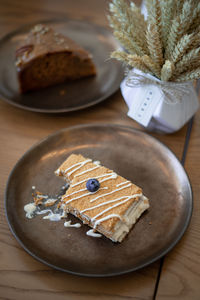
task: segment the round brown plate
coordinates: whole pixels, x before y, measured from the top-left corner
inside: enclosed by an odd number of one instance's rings
[[[106,99],[118,89],[123,77],[123,70],[120,63],[115,60],[109,59],[110,53],[118,47],[117,43],[110,32],[104,28],[88,22],[78,20],[61,19],[57,20],[43,21],[28,25],[9,34],[0,40],[0,94],[3,99],[11,104],[21,108],[37,112],[52,113],[68,112],[82,109],[98,103]],[[74,81],[68,82],[41,90],[36,92],[31,92],[23,95],[19,94],[16,70],[15,65],[15,52],[17,45],[21,42],[32,27],[39,23],[46,23],[57,31],[71,38],[93,55],[93,60],[97,70],[97,75],[94,77],[86,78]]]
[[[187,176],[181,164],[172,152],[165,146],[149,135],[131,128],[115,125],[86,125],[68,128],[57,132],[33,147],[18,161],[9,178],[5,195],[5,204],[7,217],[11,230],[24,249],[36,259],[54,268],[76,274],[88,276],[106,276],[123,274],[143,267],[153,262],[171,250],[180,239],[188,226],[192,211],[192,196],[191,187]],[[63,180],[55,176],[54,172],[57,168],[71,153],[79,153],[96,160],[100,160],[102,164],[108,167],[143,188],[143,192],[150,200],[150,208],[142,216],[122,243],[114,243],[105,237],[99,238],[90,237],[85,234],[88,229],[87,224],[79,228],[67,228],[63,226],[64,221],[54,222],[42,219],[42,215],[31,219],[26,219],[24,209],[24,205],[31,202],[31,186],[36,186],[38,190],[44,193],[56,194],[63,184]],[[75,217],[70,217],[75,221]]]

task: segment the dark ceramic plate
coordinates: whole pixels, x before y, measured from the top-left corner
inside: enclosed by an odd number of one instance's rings
[[[30,24],[9,34],[0,40],[0,94],[3,99],[11,104],[21,108],[33,111],[49,113],[56,113],[74,111],[88,107],[98,103],[106,99],[118,89],[123,77],[123,70],[120,63],[115,60],[109,59],[110,53],[118,47],[118,46],[112,35],[109,31],[102,27],[83,21],[65,19],[63,20],[54,20],[37,23],[45,23],[52,27],[57,31],[71,38],[91,53],[97,70],[97,76],[69,82],[35,92],[28,93],[23,95],[19,94],[17,78],[15,66],[15,51],[17,46],[27,33],[36,23]]]
[[[24,249],[36,259],[54,268],[76,274],[88,276],[106,276],[123,274],[143,267],[153,262],[171,250],[180,239],[188,226],[192,211],[192,193],[188,178],[180,162],[168,148],[147,134],[131,128],[114,125],[88,125],[73,127],[59,131],[45,139],[30,149],[17,163],[9,178],[5,195],[5,204],[7,217],[11,230]],[[31,188],[34,184],[42,192],[55,194],[63,184],[63,180],[54,176],[54,170],[72,153],[79,153],[96,160],[100,160],[102,164],[114,170],[121,175],[142,187],[145,195],[150,199],[150,208],[139,220],[122,243],[114,243],[108,239],[103,237],[99,239],[90,237],[85,234],[88,229],[87,225],[83,225],[80,229],[63,227],[64,221],[56,222],[45,220],[40,216],[32,219],[26,219],[24,211],[24,205],[31,201]]]

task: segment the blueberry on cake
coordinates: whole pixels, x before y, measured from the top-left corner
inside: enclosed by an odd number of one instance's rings
[[[46,25],[38,24],[30,31],[26,38],[16,51],[16,63],[19,84],[21,93],[24,93],[28,91],[36,90],[61,83],[67,80],[73,80],[85,77],[96,75],[96,69],[92,59],[92,55],[69,38],[55,31]]]
[[[80,155],[72,154],[67,159],[56,171],[56,175],[64,177],[69,184],[69,188],[62,197],[61,202],[61,206],[66,213],[70,213],[76,216],[84,223],[88,224],[92,229],[88,231],[87,235],[97,236],[101,234],[115,242],[121,242],[145,210],[149,208],[149,201],[143,194],[141,188],[122,177],[111,170],[101,165],[99,161],[93,161]]]

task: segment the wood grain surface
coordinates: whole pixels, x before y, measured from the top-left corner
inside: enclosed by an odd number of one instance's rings
[[[94,123],[116,123],[143,129],[132,120],[127,117],[127,108],[119,91],[104,102],[96,106],[79,112],[57,115],[44,114],[29,112],[14,107],[0,100],[0,163],[1,167],[0,194],[0,223],[0,299],[31,299],[81,299],[154,299],[155,286],[158,282],[158,293],[157,299],[200,299],[199,283],[200,279],[200,271],[199,242],[200,238],[199,213],[200,208],[198,200],[200,195],[199,184],[199,179],[200,113],[195,118],[189,145],[186,163],[186,167],[193,186],[195,201],[194,213],[190,227],[183,239],[167,257],[164,262],[163,270],[159,282],[159,273],[160,261],[134,273],[112,278],[85,278],[67,274],[51,269],[35,260],[21,248],[9,230],[4,211],[4,191],[9,174],[17,161],[29,148],[41,139],[59,129],[77,124]],[[38,0],[32,1],[24,0],[0,0],[0,37],[24,24],[45,19],[68,16],[75,18],[89,20],[97,24],[108,27],[106,16],[108,8],[108,1],[102,0]],[[183,153],[187,128],[187,125],[178,132],[170,135],[153,135],[163,142],[181,159]]]
[[[190,226],[189,227],[183,238],[170,254],[169,254],[165,260],[157,295],[159,299],[182,299],[187,300],[189,299],[196,300],[200,299],[200,226],[200,174],[200,112],[198,112],[195,117],[189,144],[189,148],[185,164],[185,167],[192,183],[194,202],[193,214]]]

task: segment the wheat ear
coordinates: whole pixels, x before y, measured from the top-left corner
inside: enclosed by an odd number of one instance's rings
[[[188,0],[183,3],[183,7],[180,15],[176,16],[176,17],[172,22],[171,29],[168,36],[167,42],[167,46],[165,52],[165,58],[168,59],[173,51],[177,43],[182,36],[187,33],[187,31],[195,17],[196,11],[194,11],[195,7],[194,6],[193,0]]]
[[[200,67],[192,71],[184,73],[182,75],[175,79],[176,83],[177,82],[192,81],[197,79],[200,78]]]
[[[127,47],[128,44],[134,44],[133,48],[138,49],[135,51],[134,49],[133,53],[136,53],[142,55],[147,54],[147,47],[146,42],[144,37],[145,35],[144,31],[143,34],[139,34],[139,29],[137,29],[137,25],[138,19],[140,24],[142,24],[142,19],[144,27],[143,31],[145,30],[146,24],[143,17],[139,15],[138,10],[132,8],[132,10],[127,4],[127,3],[121,0],[113,0],[113,3],[110,4],[110,11],[112,15],[109,18],[110,24],[112,25],[110,26],[114,28],[114,34],[119,40],[122,45],[124,45],[127,50],[130,51]]]
[[[199,48],[193,49],[183,56],[182,60],[179,61],[176,65],[176,69],[174,73],[174,79],[184,72],[193,70],[198,67],[200,66],[200,46]]]
[[[141,58],[144,63],[149,69],[150,70],[152,75],[157,76],[155,77],[160,78],[160,69],[158,67],[151,58],[152,57],[150,57],[146,55],[142,56]]]
[[[166,48],[167,40],[168,35],[170,30],[172,19],[174,11],[174,0],[167,0],[169,1],[164,0],[160,0],[161,6],[161,24],[162,28],[161,32],[162,34],[162,38],[163,48]]]
[[[146,37],[151,59],[152,59],[157,67],[157,70],[159,74],[159,78],[160,76],[161,67],[163,64],[163,56],[161,44],[159,34],[157,30],[157,27],[153,24],[149,24],[147,31]]]
[[[194,16],[195,14],[195,16],[192,23],[191,24],[189,28],[189,32],[191,33],[196,31],[196,29],[198,33],[200,29],[197,27],[199,27],[200,13],[200,3],[199,3],[198,3],[195,9]],[[197,1],[199,2],[199,0]]]
[[[194,34],[185,34],[178,42],[173,51],[170,53],[169,58],[174,64],[178,62],[190,48],[192,44],[193,42],[194,44]]]
[[[172,62],[168,60],[166,60],[165,63],[162,68],[161,73],[161,80],[164,81],[169,81],[173,74],[175,67],[173,63],[174,62]]]

